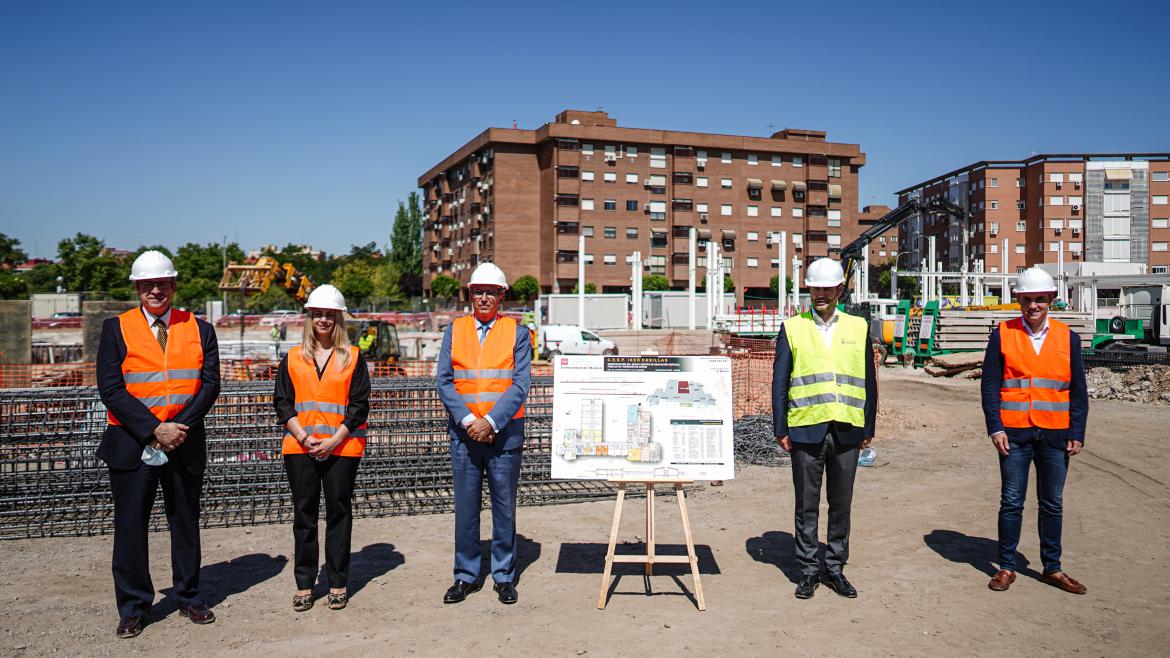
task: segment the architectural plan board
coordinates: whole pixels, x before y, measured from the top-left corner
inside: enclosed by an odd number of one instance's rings
[[[625,356],[563,355],[555,358],[552,452],[552,477],[564,479],[613,479],[617,478],[727,480],[734,478],[731,365],[728,357],[688,356]]]

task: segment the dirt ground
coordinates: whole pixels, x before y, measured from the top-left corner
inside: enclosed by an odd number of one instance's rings
[[[110,569],[111,537],[12,541],[0,545],[6,566],[0,577],[0,655],[303,655],[341,652],[351,655],[776,655],[779,651],[813,655],[1164,655],[1170,640],[1170,598],[1163,589],[1170,575],[1170,462],[1163,447],[1170,425],[1170,407],[1093,401],[1086,452],[1074,459],[1065,494],[1064,566],[1089,589],[1087,596],[1073,596],[1041,583],[1033,499],[1029,499],[1020,551],[1028,564],[1009,593],[992,593],[985,586],[994,570],[998,476],[995,453],[984,436],[976,382],[933,380],[919,373],[883,371],[877,466],[859,471],[853,510],[852,555],[846,572],[861,593],[857,600],[842,599],[822,586],[809,602],[793,599],[792,488],[787,468],[748,467],[720,489],[704,485],[687,498],[701,561],[707,612],[696,611],[689,572],[662,565],[646,587],[634,566],[625,566],[605,611],[596,609],[603,552],[613,508],[610,502],[520,509],[520,603],[505,608],[487,588],[458,605],[444,606],[440,598],[450,582],[452,517],[443,515],[356,521],[349,609],[330,612],[322,601],[306,614],[292,612],[291,530],[285,526],[204,530],[203,588],[218,617],[216,624],[198,628],[178,616],[164,589],[142,636],[118,641]],[[682,544],[673,497],[658,498],[659,544]],[[153,535],[155,585],[168,586],[169,562],[166,534]],[[620,538],[633,543],[643,534],[640,500],[628,507]]]

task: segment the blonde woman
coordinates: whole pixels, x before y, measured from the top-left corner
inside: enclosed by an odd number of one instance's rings
[[[313,290],[304,306],[308,315],[301,345],[291,349],[281,362],[275,384],[274,403],[280,422],[286,430],[282,444],[282,453],[293,499],[294,575],[298,590],[293,599],[293,609],[302,613],[314,605],[312,589],[318,572],[319,554],[317,534],[320,493],[324,490],[326,513],[325,565],[330,587],[327,606],[337,611],[347,606],[347,580],[351,549],[352,501],[356,472],[365,447],[370,388],[369,374],[357,348],[350,344],[344,323],[345,299],[334,286],[324,285]]]

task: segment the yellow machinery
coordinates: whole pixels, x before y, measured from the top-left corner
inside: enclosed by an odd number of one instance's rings
[[[270,257],[260,257],[253,265],[231,263],[225,268],[218,290],[229,292],[240,292],[246,296],[266,292],[269,287],[274,284],[285,290],[299,302],[303,304],[315,286],[307,275],[303,274],[291,263],[282,264]]]

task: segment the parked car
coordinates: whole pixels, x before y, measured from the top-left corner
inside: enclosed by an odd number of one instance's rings
[[[64,311],[60,311],[52,314],[51,318],[54,319],[78,318],[82,317],[82,312]]]
[[[542,358],[548,359],[563,354],[582,354],[615,355],[619,353],[613,341],[602,338],[593,332],[574,325],[545,325],[540,327],[539,338],[540,354]]]

